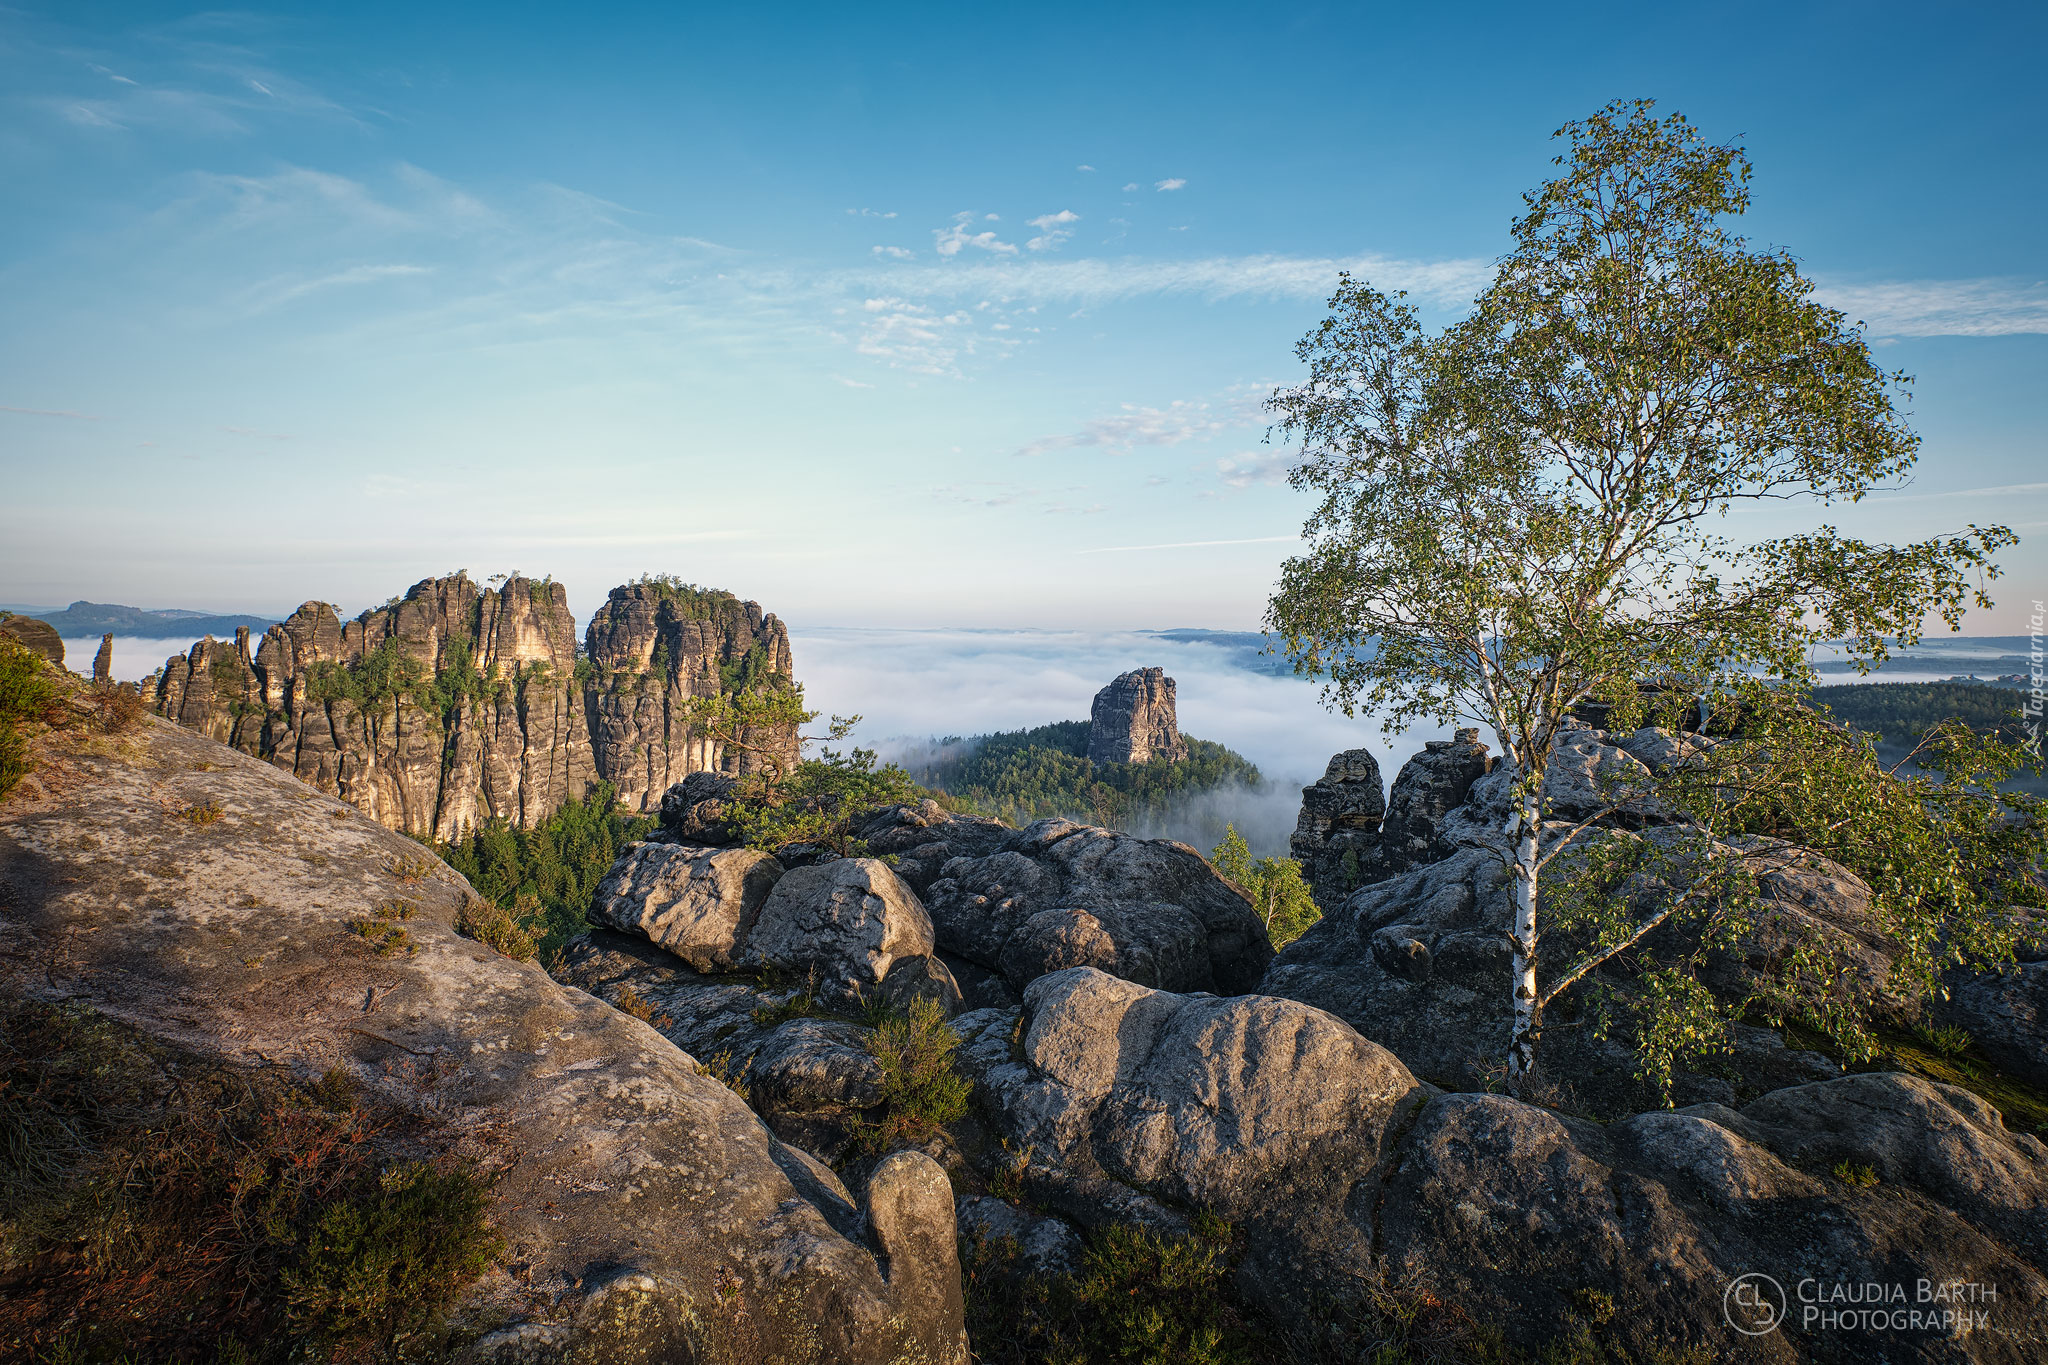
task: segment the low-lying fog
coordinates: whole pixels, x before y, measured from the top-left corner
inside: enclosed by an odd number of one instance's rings
[[[1443,735],[1435,728],[1412,732],[1389,746],[1373,720],[1347,718],[1322,708],[1315,683],[1247,670],[1238,651],[1214,645],[1162,639],[1143,633],[792,628],[793,648],[809,704],[828,713],[862,715],[854,740],[893,759],[914,759],[934,737],[966,736],[1089,717],[1093,694],[1122,671],[1158,665],[1176,680],[1179,721],[1184,733],[1224,744],[1254,762],[1268,781],[1263,789],[1228,788],[1206,793],[1171,813],[1160,826],[1133,832],[1179,838],[1207,851],[1227,824],[1233,822],[1259,855],[1283,853],[1299,809],[1300,787],[1321,775],[1333,751],[1360,746],[1374,750],[1388,779],[1423,740]]]
[[[1088,717],[1093,694],[1115,676],[1134,667],[1161,665],[1177,682],[1179,718],[1185,733],[1224,744],[1253,761],[1267,780],[1262,789],[1226,788],[1193,798],[1157,825],[1133,832],[1179,838],[1207,851],[1233,822],[1259,855],[1283,853],[1299,809],[1299,787],[1320,776],[1332,752],[1366,746],[1376,754],[1388,782],[1425,739],[1444,737],[1435,726],[1413,730],[1388,743],[1370,718],[1348,719],[1321,706],[1317,684],[1245,667],[1254,662],[1242,648],[1139,633],[811,627],[792,629],[796,665],[810,704],[828,714],[858,714],[864,717],[852,740],[897,761],[912,760],[938,738],[973,735]],[[113,676],[132,680],[148,675],[190,642],[118,636],[114,643]],[[1882,674],[1885,681],[1934,681],[1957,661],[1944,657],[1934,672],[1922,660],[1898,660]],[[99,639],[66,639],[68,665],[89,673]],[[1987,671],[2011,666],[2009,641],[1985,641],[1993,652],[1979,665]],[[1824,682],[1854,681],[1853,677],[1830,676]]]

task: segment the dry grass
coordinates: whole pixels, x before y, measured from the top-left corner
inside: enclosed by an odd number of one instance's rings
[[[178,812],[178,817],[200,827],[210,826],[225,817],[226,812],[222,805],[215,799],[187,806]]]
[[[674,1025],[671,1016],[659,1010],[655,1004],[640,995],[631,983],[626,983],[620,990],[612,1004],[620,1011],[649,1024],[657,1030],[664,1030]]]
[[[518,961],[532,961],[537,956],[538,940],[520,921],[496,902],[477,897],[469,897],[458,912],[455,927],[458,933],[484,944],[500,954]]]

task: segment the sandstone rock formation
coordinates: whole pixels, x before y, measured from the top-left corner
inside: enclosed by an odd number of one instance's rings
[[[992,840],[984,826],[968,824],[956,834],[952,821],[930,819],[921,829],[899,826],[894,837],[871,843],[879,852],[902,848],[899,865],[911,879],[924,879],[924,899],[942,953],[996,974],[1018,990],[1043,973],[1085,964],[1150,985],[1186,990],[1242,991],[1253,987],[1273,954],[1262,926],[1248,902],[1190,847],[1167,840],[1148,840],[1061,820],[1044,820]],[[951,854],[957,838],[961,851],[934,868],[935,858],[916,856],[922,848],[943,844]]]
[[[792,680],[793,663],[787,630],[775,616],[729,594],[658,579],[614,588],[587,630],[586,653],[596,678],[588,698],[591,742],[597,769],[632,810],[654,811],[670,785],[700,770],[745,775],[770,761],[793,762],[798,751],[794,727],[742,737],[765,752],[728,751],[719,741],[692,733],[683,713],[690,698],[713,696],[772,679]]]
[[[1377,853],[1380,826],[1387,809],[1378,762],[1368,748],[1341,751],[1330,759],[1324,777],[1303,790],[1302,808],[1290,844],[1291,855],[1301,867],[1316,903],[1327,911],[1367,879]]]
[[[863,1210],[819,1163],[780,1142],[741,1101],[645,1024],[453,932],[452,921],[471,889],[447,868],[407,881],[419,847],[272,766],[165,723],[150,721],[138,735],[49,757],[50,793],[0,804],[0,990],[93,1008],[204,1057],[310,1080],[338,1068],[381,1102],[430,1114],[436,1126],[500,1156],[493,1211],[509,1243],[504,1263],[475,1286],[455,1325],[470,1335],[463,1358],[476,1361],[683,1360],[742,1365],[773,1358],[812,1365],[965,1360],[952,1201],[943,1172],[918,1153],[890,1157],[866,1181]],[[397,899],[413,951],[383,955],[344,927]],[[204,808],[217,818],[179,819],[179,811]]]
[[[641,935],[701,972],[733,971],[741,965],[744,949],[767,898],[784,871],[772,856],[747,848],[718,849],[651,843],[628,844],[598,887],[589,915],[592,921]]]
[[[149,698],[156,713],[265,760],[358,807],[389,828],[446,841],[493,818],[531,827],[599,780],[613,782],[631,809],[652,810],[671,779],[699,769],[747,772],[757,759],[684,734],[683,700],[790,675],[787,635],[778,621],[728,594],[642,584],[617,590],[590,629],[587,667],[581,659],[563,585],[514,577],[491,589],[457,575],[418,583],[405,596],[343,625],[331,605],[311,601],[267,633],[252,654],[246,627],[231,645],[208,637],[166,663]],[[793,758],[795,736],[756,737]]]
[[[96,684],[106,684],[112,681],[113,634],[103,634],[100,646],[94,661],[92,679]]]
[[[1439,829],[1448,813],[1464,804],[1473,783],[1490,772],[1493,761],[1475,729],[1458,729],[1450,741],[1426,741],[1423,751],[1410,758],[1402,767],[1393,784],[1367,880],[1376,880],[1450,855],[1453,850],[1444,840]]]
[[[918,897],[880,860],[865,857],[836,860],[788,871],[774,885],[746,942],[747,962],[778,969],[810,983],[821,998],[839,1004],[856,1004],[873,995],[901,959],[929,958],[934,948],[932,923]]]
[[[1187,744],[1178,731],[1174,680],[1166,676],[1160,667],[1146,667],[1122,674],[1098,692],[1092,702],[1088,755],[1092,763],[1140,763],[1157,760],[1180,761],[1187,757]]]
[[[1085,1227],[1132,1220],[1173,1231],[1197,1208],[1227,1216],[1245,1239],[1238,1284],[1251,1299],[1288,1318],[1326,1313],[1332,1301],[1407,1288],[1456,1305],[1527,1351],[1558,1341],[1598,1303],[1626,1359],[1702,1351],[1706,1357],[1844,1362],[1891,1359],[2023,1362],[2048,1349],[2048,1146],[2007,1130],[1995,1111],[1967,1092],[1900,1075],[1859,1075],[1773,1092],[1738,1110],[1717,1104],[1640,1115],[1604,1128],[1496,1094],[1444,1094],[1417,1080],[1393,1054],[1320,1009],[1254,996],[1223,1000],[1153,991],[1080,967],[1037,979],[1019,1011],[984,1010],[958,1020],[965,1060],[1009,1150],[1027,1154],[1019,1175],[1032,1202]],[[1983,1330],[1934,1332],[1885,1318],[1867,1327],[1820,1327],[1797,1316],[1762,1338],[1737,1336],[1722,1308],[1735,1277],[1763,1268],[1786,1286],[1881,1281],[1913,1296],[1920,1282],[1997,1285],[1996,1306]],[[1843,1162],[1869,1167],[1877,1183],[1862,1189],[1831,1174]]]
[[[37,618],[8,613],[0,615],[0,630],[59,669],[64,668],[65,654],[62,638],[53,626]]]

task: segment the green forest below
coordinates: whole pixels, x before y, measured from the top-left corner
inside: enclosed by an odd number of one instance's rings
[[[1064,721],[1023,730],[964,738],[956,735],[937,741],[937,756],[905,765],[915,781],[944,794],[959,806],[1021,826],[1046,817],[1071,817],[1110,827],[1122,827],[1164,814],[1170,803],[1189,794],[1233,783],[1256,787],[1263,781],[1256,765],[1221,744],[1187,737],[1188,757],[1183,761],[1096,765],[1087,757],[1089,721]]]
[[[1816,687],[1809,698],[1838,720],[1875,738],[1878,755],[1889,763],[1902,762],[1932,727],[1957,719],[1979,734],[2023,741],[2027,734],[2020,712],[2027,694],[2011,688],[1987,684],[1948,682],[1904,683],[1876,682]],[[2041,773],[2021,771],[2000,785],[2009,790],[2048,796],[2048,778]]]

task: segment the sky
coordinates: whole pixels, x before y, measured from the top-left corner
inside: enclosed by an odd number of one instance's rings
[[[1081,6],[341,5],[197,11],[164,4],[0,4],[0,600],[280,613],[311,597],[358,609],[447,571],[552,573],[584,620],[610,586],[649,570],[736,590],[804,630],[1253,628],[1308,507],[1264,436],[1263,398],[1298,374],[1291,347],[1317,321],[1340,268],[1412,295],[1435,326],[1457,317],[1506,247],[1519,195],[1548,174],[1552,130],[1617,98],[1652,97],[1753,158],[1751,238],[1796,253],[1825,298],[1864,321],[1884,363],[1916,375],[1911,412],[1925,443],[1916,482],[1841,519],[1845,529],[1898,539],[2000,520],[2024,537],[1975,632],[2025,633],[2034,598],[2047,597],[2048,98],[2037,69],[2048,27],[2040,6]]]

